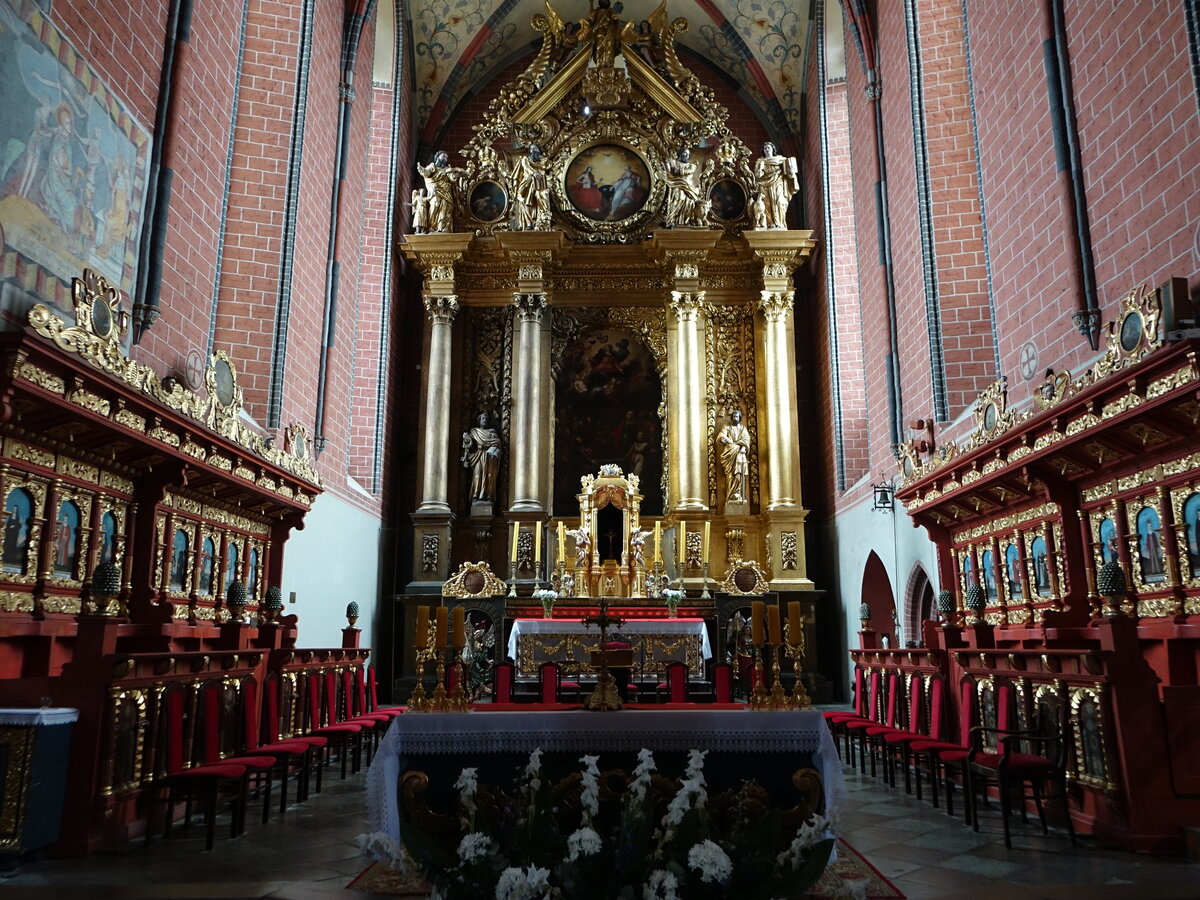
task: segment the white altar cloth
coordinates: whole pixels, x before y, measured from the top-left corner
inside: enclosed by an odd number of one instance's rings
[[[694,635],[699,637],[702,659],[712,659],[712,651],[705,620],[701,618],[677,618],[673,619],[628,619],[619,631],[626,636],[651,635]],[[585,635],[599,641],[599,630],[594,626],[589,627],[574,619],[540,619],[529,618],[514,620],[507,647],[508,657],[520,661],[519,642],[522,636],[550,634],[559,635]],[[616,630],[609,629],[610,640]],[[531,674],[518,672],[527,676]]]
[[[547,752],[635,752],[644,747],[663,752],[697,749],[721,752],[808,752],[825,785],[826,815],[832,815],[847,798],[837,747],[821,713],[813,711],[695,710],[630,710],[619,712],[562,711],[433,713],[406,713],[393,720],[367,775],[368,813],[371,832],[384,834],[394,842],[400,843],[397,785],[409,754],[459,754],[480,755],[499,752],[530,752],[538,747]]]

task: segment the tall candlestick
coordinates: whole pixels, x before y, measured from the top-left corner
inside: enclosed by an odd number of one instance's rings
[[[435,640],[435,648],[438,650],[444,650],[447,645],[447,608],[443,606],[439,606],[436,611]]]
[[[705,520],[703,532],[702,562],[706,562],[709,561],[710,542],[710,529],[711,523]]]
[[[416,621],[416,627],[414,637],[414,644],[418,649],[423,650],[427,648],[428,642],[429,606],[425,605],[417,606]]]
[[[655,522],[654,532],[655,548],[654,555],[656,564],[662,559],[661,548],[661,520]]]
[[[561,561],[565,560],[565,524],[563,521],[559,521],[558,526],[558,559]]]
[[[458,606],[453,609],[453,624],[454,646],[460,649],[465,646],[465,607]]]
[[[513,530],[512,547],[510,557],[511,560],[516,560],[517,558],[518,545],[520,529],[520,522],[513,522]]]
[[[534,524],[535,563],[540,563],[541,559],[541,545],[542,527],[540,522]]]
[[[781,619],[780,608],[778,604],[774,604],[767,608],[768,616],[768,632],[771,645],[778,645],[782,643],[781,636]]]
[[[764,638],[764,619],[765,605],[764,601],[756,600],[752,602],[751,630],[753,646],[761,646],[765,643]]]
[[[788,607],[788,622],[790,643],[797,645],[801,643],[802,625],[800,611],[800,603],[797,601],[790,601]]]
[[[678,548],[679,554],[677,558],[677,565],[682,575],[682,571],[687,569],[688,565],[687,538],[687,521],[681,521],[679,525],[680,533]]]

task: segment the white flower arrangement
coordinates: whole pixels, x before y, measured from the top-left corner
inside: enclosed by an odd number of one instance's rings
[[[800,900],[818,880],[829,858],[835,839],[829,819],[814,816],[790,835],[781,827],[780,810],[762,807],[763,791],[752,782],[744,782],[732,799],[723,793],[721,809],[733,810],[733,817],[710,810],[704,767],[706,751],[690,750],[678,788],[658,774],[653,752],[642,748],[623,795],[611,772],[601,772],[598,755],[581,756],[576,802],[555,792],[556,779],[544,776],[541,749],[534,749],[522,771],[518,768],[515,795],[480,787],[475,768],[463,769],[455,784],[459,792],[462,830],[451,844],[402,821],[403,847],[386,847],[387,840],[368,840],[368,845],[407,873],[423,872],[438,900],[609,900],[616,895],[631,900],[680,900],[692,897],[722,897],[743,900]]]
[[[692,846],[688,853],[688,867],[699,872],[703,883],[725,883],[733,873],[733,864],[729,857],[721,847],[711,840],[705,840]]]
[[[682,601],[684,594],[683,590],[672,588],[667,588],[662,591],[662,596],[665,602],[668,606],[677,605]]]
[[[547,589],[543,588],[534,591],[532,595],[534,599],[539,600],[544,612],[548,615],[552,610],[555,602],[559,596],[558,592],[552,589]]]

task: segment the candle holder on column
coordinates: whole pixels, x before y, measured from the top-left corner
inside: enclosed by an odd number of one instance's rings
[[[709,575],[710,571],[710,565],[708,561],[703,562],[703,585],[700,599],[707,600],[711,599],[711,595],[708,588]]]
[[[510,560],[509,581],[509,591],[506,597],[513,598],[517,598],[516,583],[517,561],[515,559]]]
[[[754,648],[756,658],[754,669],[754,687],[751,693],[750,704],[753,709],[764,709],[769,708],[770,699],[765,686],[765,675],[762,655],[765,651],[765,645],[760,645]]]

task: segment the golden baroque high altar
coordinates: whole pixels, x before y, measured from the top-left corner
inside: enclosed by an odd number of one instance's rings
[[[734,560],[759,560],[772,590],[811,590],[806,571],[796,404],[793,271],[815,247],[811,232],[787,229],[786,205],[799,186],[795,162],[768,143],[756,157],[727,126],[727,112],[675,55],[674,40],[688,22],[666,18],[665,4],[649,18],[649,38],[630,23],[584,20],[572,29],[552,6],[532,21],[544,44],[529,69],[501,89],[454,166],[446,153],[421,166],[412,230],[399,247],[425,276],[421,301],[427,314],[411,593],[434,593],[463,559],[486,560],[523,593],[568,575],[578,596],[645,597],[647,574],[666,576],[693,590],[705,583],[705,563],[715,581]],[[582,560],[556,539],[560,527],[585,531],[591,543]],[[594,517],[610,505],[622,510],[620,524],[598,531]],[[642,544],[640,561],[630,541],[642,533],[657,535],[658,552]]]

